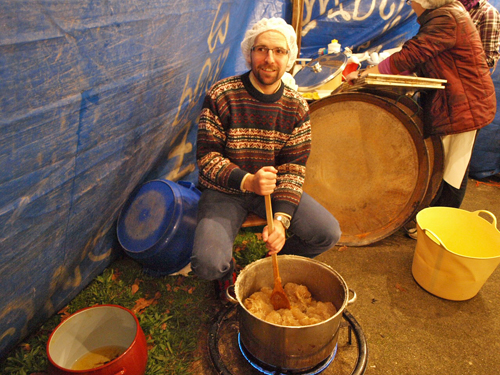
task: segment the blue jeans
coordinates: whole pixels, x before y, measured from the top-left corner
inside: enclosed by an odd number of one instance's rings
[[[196,275],[203,279],[212,280],[223,278],[233,271],[232,256],[234,241],[249,212],[256,214],[262,218],[266,218],[264,197],[253,194],[231,195],[212,190],[207,188],[202,194],[198,206],[198,222],[195,234],[191,264],[192,269]],[[338,222],[333,215],[306,193],[303,193],[301,200],[291,221],[289,231],[292,236],[287,239],[283,248],[279,254],[289,254],[313,257],[333,247],[339,240],[341,232]]]

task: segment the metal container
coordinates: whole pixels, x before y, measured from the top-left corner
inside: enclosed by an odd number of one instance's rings
[[[342,81],[342,73],[347,63],[347,56],[343,53],[333,53],[327,55],[321,56],[311,61],[300,70],[294,76],[299,92],[311,92],[317,90],[333,90],[339,86]]]
[[[340,275],[329,266],[317,260],[291,255],[278,256],[280,274],[283,284],[291,282],[307,286],[314,299],[324,302],[332,302],[337,311],[335,315],[324,321],[313,325],[297,327],[277,325],[265,321],[256,317],[247,310],[243,303],[245,299],[265,286],[270,287],[274,286],[272,263],[270,257],[259,260],[245,267],[238,276],[234,289],[236,297],[231,299],[235,303],[239,303],[238,312],[240,338],[243,345],[254,357],[271,366],[286,370],[297,370],[304,371],[317,365],[332,354],[337,344],[339,327],[343,311],[349,303],[355,302],[356,294],[349,300],[349,291],[347,285]]]

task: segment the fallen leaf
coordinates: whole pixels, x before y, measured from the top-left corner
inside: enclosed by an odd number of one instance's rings
[[[136,314],[137,314],[141,311],[150,306],[153,300],[147,300],[143,298],[141,298],[137,300],[133,309],[131,310]]]
[[[146,309],[148,307],[153,304],[156,304],[158,299],[161,297],[161,293],[157,291],[154,298],[150,299],[140,298],[136,301],[134,308],[132,310],[136,315],[142,312],[142,310]]]
[[[66,313],[69,307],[70,306],[66,306],[58,312],[58,314],[62,314]]]
[[[28,352],[32,351],[30,350],[32,349],[30,344],[28,343],[24,343],[20,344],[20,345],[24,351]]]
[[[340,247],[338,250],[339,252],[344,251],[348,249],[348,247],[344,245],[345,246]]]
[[[69,306],[67,306],[58,312],[59,315],[61,315],[61,321],[62,321],[68,318],[68,317],[72,314],[68,312]]]
[[[135,294],[139,289],[139,284],[143,281],[141,280],[137,278],[136,278],[134,282],[134,283],[131,288],[132,294]]]
[[[113,272],[112,276],[111,277],[112,280],[115,281],[119,280],[120,276],[121,276],[122,272],[121,273],[118,269],[114,269]]]
[[[403,287],[398,283],[396,283],[396,289],[400,291],[406,292],[406,289]]]
[[[149,333],[146,337],[147,343],[147,350],[150,351],[155,347],[153,339],[151,335]]]
[[[476,186],[478,186],[482,184],[485,185],[489,186],[500,187],[500,183],[496,182],[490,182],[476,181]]]

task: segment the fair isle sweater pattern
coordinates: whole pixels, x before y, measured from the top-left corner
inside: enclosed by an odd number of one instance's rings
[[[309,118],[309,109],[307,103],[300,94],[283,84],[277,92],[271,95],[266,95],[256,90],[250,82],[248,72],[242,75],[226,78],[214,84],[207,94],[199,120],[197,146],[197,158],[199,170],[199,182],[201,186],[230,194],[244,194],[240,189],[241,182],[246,173],[255,173],[264,166],[273,166],[278,170],[277,187],[272,196],[274,211],[292,215],[301,198],[306,169],[306,163],[310,153],[311,143],[311,128]]]

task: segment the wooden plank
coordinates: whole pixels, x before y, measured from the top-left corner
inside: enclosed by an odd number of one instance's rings
[[[294,29],[296,33],[297,37],[297,41],[298,51],[297,58],[301,57],[300,56],[301,42],[301,38],[302,24],[304,4],[304,0],[293,0],[292,19],[292,26]]]
[[[423,77],[400,75],[376,74],[370,73],[363,78],[368,78],[374,80],[379,80],[395,82],[413,82],[417,84],[424,83],[429,83],[433,84],[440,83],[445,83],[448,81],[443,79],[438,79]]]
[[[444,84],[448,81],[441,79],[436,79],[423,77],[407,76],[396,75],[376,74],[369,74],[364,77],[357,79],[354,83],[352,87],[390,87],[430,89],[445,89]]]

